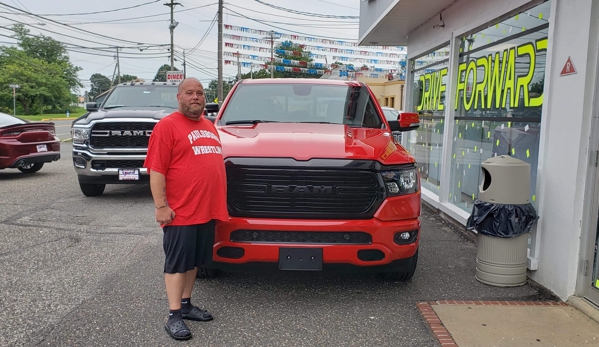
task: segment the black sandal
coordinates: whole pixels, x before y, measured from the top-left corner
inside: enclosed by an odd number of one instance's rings
[[[165,330],[173,339],[178,340],[189,340],[192,336],[191,332],[183,320],[178,320],[173,322],[169,326],[169,322],[165,323]]]
[[[213,315],[212,317],[211,313],[206,310],[199,308],[195,305],[189,313],[182,313],[182,318],[184,319],[204,322],[213,320]]]

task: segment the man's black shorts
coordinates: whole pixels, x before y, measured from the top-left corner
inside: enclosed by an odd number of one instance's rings
[[[213,248],[214,242],[215,222],[211,221],[205,224],[186,226],[165,226],[163,229],[163,246],[165,254],[165,261],[164,272],[169,274],[180,273],[184,273],[196,267],[209,266],[212,261]]]

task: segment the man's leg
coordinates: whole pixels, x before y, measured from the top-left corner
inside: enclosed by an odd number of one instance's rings
[[[182,297],[179,299],[184,298],[191,298],[192,290],[195,283],[196,276],[198,268],[196,267],[192,270],[190,270],[185,273],[185,282],[184,289],[182,293]],[[180,299],[179,302],[180,304]]]
[[[187,273],[177,273],[171,274],[165,273],[165,282],[170,311],[171,310],[181,310],[181,301],[185,294],[187,289],[186,283],[188,277]],[[191,290],[190,288],[189,292],[190,294]],[[192,284],[193,287],[193,281]]]

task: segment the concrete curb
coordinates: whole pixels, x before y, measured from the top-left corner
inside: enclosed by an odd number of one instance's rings
[[[73,118],[69,117],[70,118],[65,117],[63,118],[53,118],[41,119],[41,121],[46,121],[63,120],[67,120],[74,119],[77,117],[71,117]]]
[[[567,301],[570,305],[576,308],[586,315],[590,318],[599,323],[599,309],[582,298],[575,296],[570,296]]]

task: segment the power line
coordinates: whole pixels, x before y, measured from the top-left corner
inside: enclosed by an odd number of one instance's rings
[[[167,13],[162,13],[158,14],[133,17],[126,18],[107,20],[99,21],[77,22],[64,22],[70,25],[96,24],[120,22],[138,19],[143,19],[157,17],[167,15]],[[218,4],[219,3],[210,3],[210,4],[199,6],[193,7],[191,8],[174,11],[174,13],[179,13],[189,11]],[[31,12],[30,14],[22,14],[28,16],[37,16]],[[14,12],[0,12],[4,14],[14,14]]]
[[[211,23],[201,39],[200,40],[190,51],[188,54],[192,54],[197,50],[207,37],[208,35],[211,31],[218,19],[218,12],[214,17]]]
[[[312,35],[305,33],[291,30],[279,27],[265,23],[264,21],[248,17],[238,12],[234,11],[227,7],[226,8],[226,9],[240,16],[253,21],[275,28],[298,34],[305,35],[313,37],[331,39],[342,40],[353,41],[353,39],[347,38],[339,38],[327,36]]]
[[[8,7],[8,8],[22,12],[33,16],[62,26],[89,34],[109,39],[114,41],[118,41],[132,43],[138,43],[138,42],[127,40],[112,37],[96,33],[83,29],[71,26],[67,24],[61,23],[57,21],[40,16],[32,13],[4,3],[0,1],[0,6]]]
[[[38,14],[41,16],[69,16],[88,15],[115,12],[131,9],[136,8],[155,3],[161,1],[160,0],[156,0],[152,1],[127,7],[120,8],[109,10],[100,11],[83,13],[78,13],[58,14]]]
[[[287,18],[296,20],[301,21],[305,21],[322,23],[322,19],[311,19],[292,17],[290,16],[276,15],[277,18]],[[228,4],[227,5],[227,6],[231,6],[245,10],[252,12],[263,14],[270,16],[273,16],[273,14],[264,12],[262,12],[247,8],[238,5]],[[332,23],[354,23],[358,25],[359,21],[340,21],[338,22],[329,22]]]
[[[359,19],[359,16],[346,16],[328,15],[299,11],[286,8],[274,5],[264,2],[260,0],[253,0],[263,5],[268,6],[275,9],[283,11],[300,15],[308,16],[312,17],[325,18],[348,19]]]

